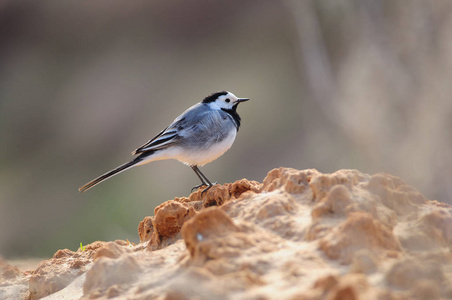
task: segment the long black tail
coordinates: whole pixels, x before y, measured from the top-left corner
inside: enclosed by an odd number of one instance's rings
[[[87,183],[81,187],[79,188],[79,192],[84,192],[103,181],[128,169],[143,161],[144,156],[140,155],[133,160],[122,165],[110,171]]]

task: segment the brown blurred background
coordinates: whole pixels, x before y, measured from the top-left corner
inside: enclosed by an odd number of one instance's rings
[[[34,1],[2,0],[0,5],[0,254],[5,257],[50,256],[59,248],[77,249],[80,243],[87,244],[96,240],[128,239],[138,243],[136,228],[142,218],[153,213],[155,206],[177,196],[187,196],[198,180],[192,170],[176,161],[163,161],[136,168],[113,178],[84,194],[76,191],[80,185],[130,159],[130,152],[164,128],[184,110],[212,92],[226,90],[253,100],[238,107],[244,122],[233,147],[223,156],[202,169],[210,179],[223,183],[245,178],[261,181],[270,169],[282,166],[331,172],[341,168],[355,168],[367,173],[386,172],[399,176],[430,198],[451,203],[452,160],[450,156],[452,141],[452,2],[448,0],[289,1],[209,1],[205,0],[133,1],[99,0]]]

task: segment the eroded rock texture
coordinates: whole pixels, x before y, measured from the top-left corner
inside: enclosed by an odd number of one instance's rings
[[[92,243],[86,251],[59,250],[52,259],[42,262],[37,269],[26,274],[0,263],[2,280],[0,291],[10,291],[13,282],[22,284],[21,290],[32,300],[57,292],[71,299],[68,293],[78,288],[79,294],[76,298],[91,299],[125,298],[130,299],[445,299],[452,298],[452,208],[444,203],[428,200],[399,178],[386,174],[367,175],[355,170],[340,170],[332,174],[323,174],[315,170],[298,170],[287,168],[271,170],[262,183],[242,179],[231,184],[216,185],[203,195],[198,191],[189,196],[167,201],[155,208],[153,216],[146,217],[139,225],[140,245],[131,245],[124,241]],[[79,285],[70,283],[78,278],[83,279]],[[24,278],[28,279],[29,285],[24,284]]]

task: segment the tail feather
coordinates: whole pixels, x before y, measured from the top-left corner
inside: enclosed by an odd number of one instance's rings
[[[142,157],[138,157],[133,160],[122,165],[110,171],[87,183],[79,188],[79,192],[84,192],[103,181],[128,169],[134,166],[142,161],[143,159]]]

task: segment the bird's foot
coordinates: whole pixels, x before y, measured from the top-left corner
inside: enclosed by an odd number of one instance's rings
[[[217,184],[217,182],[213,182],[215,183],[205,184],[203,183],[192,188],[191,192],[193,192],[195,190],[200,188],[201,187],[206,186],[206,188],[201,192],[201,196],[208,190],[213,186]]]
[[[192,192],[197,189],[198,189],[203,186],[209,186],[206,184],[202,183],[202,184],[195,186],[191,189],[191,193]]]
[[[212,184],[207,186],[201,193],[201,196],[203,196],[203,194],[207,192],[211,187],[217,184],[217,182],[216,182],[212,183]]]

